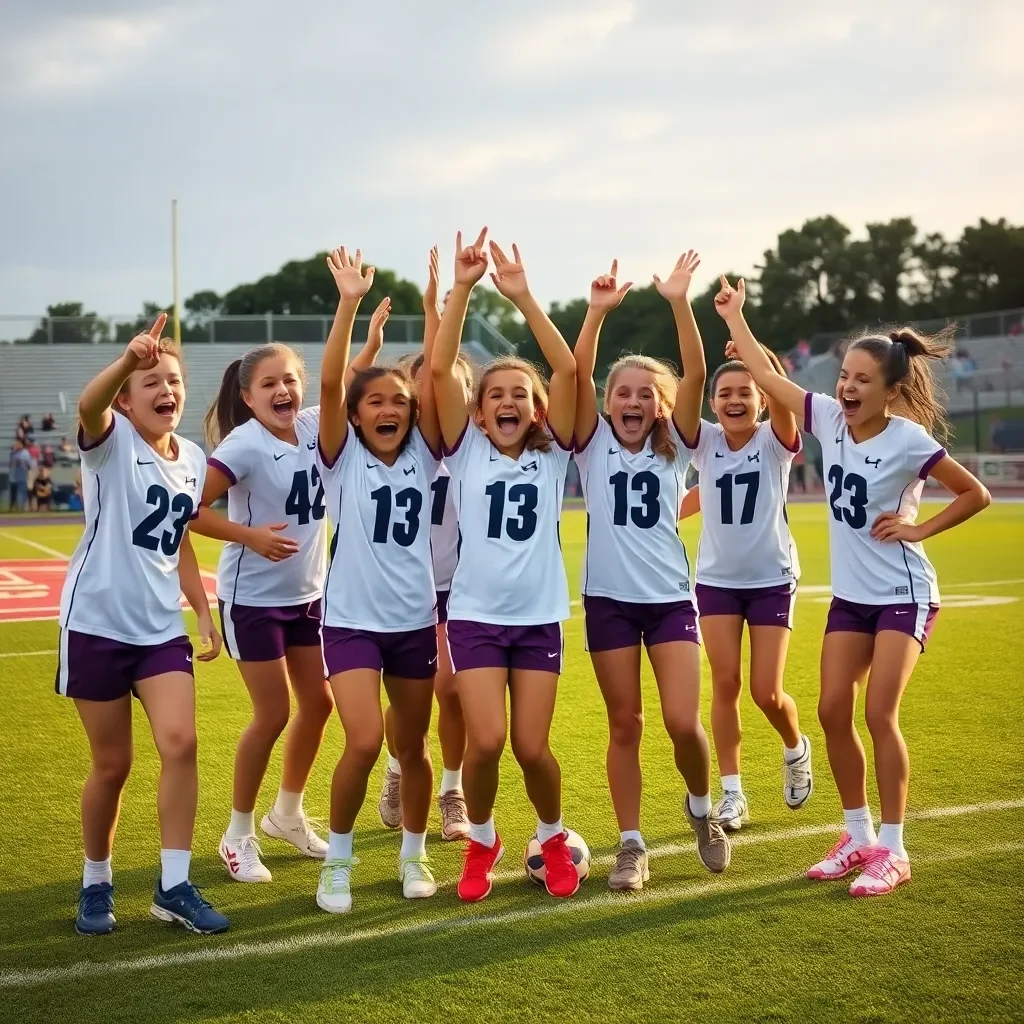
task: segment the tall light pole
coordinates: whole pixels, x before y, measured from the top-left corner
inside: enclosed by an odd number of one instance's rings
[[[174,323],[173,337],[176,344],[181,345],[181,314],[179,284],[178,246],[178,203],[176,199],[171,200],[171,235],[172,257],[172,280]]]

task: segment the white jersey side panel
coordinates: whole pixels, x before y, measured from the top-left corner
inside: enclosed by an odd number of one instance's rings
[[[579,468],[588,517],[586,551],[582,572],[581,593],[635,603],[658,603],[691,600],[690,568],[685,550],[677,531],[678,515],[690,454],[676,431],[671,427],[677,453],[672,461],[652,450],[650,437],[641,451],[633,455],[619,444],[609,423],[599,415],[595,431],[584,447],[573,455]]]
[[[699,475],[702,528],[697,555],[696,581],[704,585],[726,588],[753,589],[781,586],[798,579],[800,572],[796,548],[790,531],[786,506],[792,460],[800,449],[799,434],[796,449],[790,450],[778,439],[769,421],[759,423],[751,440],[738,451],[730,450],[721,424],[702,420],[692,459]]]
[[[901,510],[916,516],[924,483],[931,467],[944,456],[946,450],[919,425],[902,417],[891,417],[885,431],[860,444],[855,443],[846,426],[840,403],[828,395],[807,393],[804,428],[821,442],[830,535],[831,582],[833,595],[855,603],[877,605],[912,602],[922,605],[940,603],[936,574],[920,543],[875,541],[869,533],[880,513]]]
[[[363,445],[350,425],[341,452],[332,466],[328,466],[317,446],[318,467],[324,483],[329,514],[335,527],[322,611],[323,625],[381,632],[395,632],[419,629],[436,624],[435,596],[430,547],[431,486],[440,462],[414,426],[409,444],[390,468],[379,460]]]
[[[216,447],[209,462],[233,482],[228,491],[228,519],[248,527],[288,523],[278,535],[298,541],[299,552],[276,563],[237,543],[225,543],[218,564],[217,593],[220,600],[235,604],[262,607],[283,607],[311,602],[321,597],[326,570],[326,498],[316,458],[319,408],[300,411],[295,427],[298,441],[294,446],[276,437],[254,418],[238,426]]]
[[[127,418],[114,412],[110,432],[97,443],[84,448],[79,434],[86,527],[68,566],[61,598],[60,623],[63,628],[137,645],[156,645],[186,634],[181,611],[177,553],[190,520],[196,516],[206,472],[205,455],[197,445],[175,434],[179,458],[173,461],[162,458],[140,436]]]
[[[449,591],[458,556],[459,536],[458,515],[455,506],[451,476],[446,466],[442,462],[431,486],[431,547],[435,587],[437,591]]]
[[[448,605],[449,618],[507,626],[540,625],[569,619],[569,594],[558,534],[564,485],[570,454],[553,438],[550,451],[526,450],[517,461],[499,453],[484,433],[470,422],[454,452],[446,457],[453,484],[461,542]]]

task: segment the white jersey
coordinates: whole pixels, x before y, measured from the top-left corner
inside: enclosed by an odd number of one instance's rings
[[[760,422],[748,443],[736,452],[729,449],[722,424],[702,420],[692,460],[698,473],[702,528],[697,555],[695,579],[699,584],[723,588],[754,589],[780,586],[797,580],[800,572],[796,548],[790,531],[786,506],[791,464],[801,445],[798,433],[796,447],[789,450],[776,435],[769,421]]]
[[[676,528],[690,454],[674,427],[670,427],[677,450],[673,460],[652,451],[650,435],[641,451],[633,454],[621,446],[608,422],[601,415],[589,440],[573,455],[579,468],[588,517],[586,552],[582,570],[581,593],[635,603],[691,601],[690,569],[686,553]]]
[[[568,587],[559,539],[559,525],[564,485],[570,454],[553,437],[550,451],[525,450],[517,460],[499,453],[483,431],[470,422],[446,462],[451,473],[461,541],[448,607],[449,619],[508,626],[539,625],[567,620],[570,614]]]
[[[298,444],[292,445],[271,434],[255,417],[233,429],[217,447],[208,461],[232,482],[228,492],[228,519],[249,527],[283,523],[289,524],[279,535],[297,540],[300,550],[277,563],[238,543],[229,542],[223,546],[218,564],[217,597],[226,603],[260,607],[284,607],[312,602],[321,597],[326,569],[326,510],[324,488],[316,462],[319,406],[299,412],[295,426]]]
[[[178,573],[178,551],[189,523],[197,514],[206,472],[206,459],[201,447],[175,434],[178,456],[173,462],[162,457],[148,445],[125,416],[113,412],[111,428],[103,438],[86,447],[79,432],[86,527],[70,561],[61,596],[60,627],[135,645],[153,646],[186,635],[180,604],[181,591]]]
[[[440,592],[449,592],[454,571],[458,559],[459,537],[458,515],[455,506],[451,476],[446,466],[442,462],[431,486],[431,548],[435,589]]]
[[[945,455],[945,449],[918,424],[901,417],[892,417],[883,432],[858,445],[847,430],[840,403],[829,395],[808,393],[805,402],[805,429],[820,440],[829,512],[832,594],[850,602],[872,605],[903,603],[939,604],[936,574],[920,543],[876,541],[869,533],[879,514],[900,510],[916,516],[925,480],[931,468]]]
[[[317,447],[318,466],[325,485],[328,510],[335,527],[325,588],[322,620],[324,625],[379,632],[401,632],[435,625],[435,596],[430,547],[431,488],[440,460],[429,448],[417,427],[413,426],[408,444],[392,466],[388,466],[371,454],[350,425],[340,455],[330,467]]]

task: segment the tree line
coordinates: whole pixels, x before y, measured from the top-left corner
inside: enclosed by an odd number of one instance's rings
[[[1024,306],[1024,228],[1001,219],[966,227],[954,241],[938,233],[922,234],[909,216],[866,225],[865,237],[857,237],[835,217],[828,214],[782,232],[754,268],[746,272],[749,320],[761,339],[781,352],[831,332],[845,332],[876,324],[958,316]],[[324,269],[325,252],[284,264],[278,271],[220,294],[201,289],[183,302],[183,341],[206,341],[208,321],[221,315],[333,314],[337,301],[333,283]],[[624,351],[633,351],[676,362],[677,346],[671,312],[652,286],[634,287],[602,330],[601,365],[606,366]],[[110,326],[80,303],[66,302],[51,306],[28,342],[107,340]],[[484,317],[525,356],[540,361],[539,348],[509,302],[489,288],[477,288],[470,310]],[[386,294],[391,297],[393,314],[421,314],[422,294],[418,285],[380,267],[363,307],[369,312]],[[720,360],[727,339],[724,324],[713,312],[713,297],[719,285],[714,283],[691,301],[709,349],[709,361]],[[577,336],[587,309],[586,297],[551,304],[549,315],[570,342]],[[165,306],[146,302],[136,322],[115,325],[116,340],[126,340]],[[50,319],[60,317],[79,318],[75,325]]]

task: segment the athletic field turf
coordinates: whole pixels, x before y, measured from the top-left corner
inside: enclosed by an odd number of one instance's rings
[[[592,876],[575,899],[557,904],[523,878],[521,852],[535,821],[511,754],[505,759],[496,820],[509,850],[493,895],[482,905],[461,906],[454,895],[461,850],[432,838],[428,846],[442,888],[436,899],[404,902],[396,876],[398,837],[381,828],[376,811],[380,764],[357,829],[354,912],[333,918],[315,907],[317,865],[271,839],[263,843],[273,885],[230,883],[215,851],[229,811],[233,747],[249,711],[244,689],[230,660],[196,666],[201,788],[192,877],[233,923],[227,935],[201,939],[148,917],[159,846],[154,803],[157,764],[147,726],[138,707],[136,763],[125,796],[114,856],[118,931],[108,938],[79,939],[71,927],[82,867],[77,799],[88,764],[86,742],[70,702],[54,696],[56,621],[0,621],[0,687],[3,695],[0,788],[0,1021],[33,1021],[468,1021],[578,1019],[601,1021],[1020,1021],[1024,954],[1024,764],[1020,736],[1024,705],[1024,505],[998,503],[973,522],[929,544],[946,600],[935,634],[906,694],[902,722],[913,760],[907,840],[913,860],[914,881],[886,899],[853,901],[842,884],[810,883],[801,871],[824,854],[838,832],[839,808],[815,714],[818,651],[826,613],[827,547],[824,505],[790,508],[805,570],[786,682],[814,745],[817,786],[809,805],[795,814],[782,804],[779,743],[747,698],[743,776],[754,820],[735,845],[730,871],[713,878],[698,863],[681,811],[682,790],[660,722],[653,680],[646,678],[644,833],[654,853],[650,886],[639,896],[611,894],[605,881],[617,835],[604,776],[605,716],[582,642],[579,606],[566,630],[567,661],[551,743],[562,764],[565,819],[589,841],[596,857]],[[72,552],[79,526],[4,526],[0,521],[0,604],[11,610],[31,591],[36,606],[54,603],[61,573],[24,563]],[[307,810],[326,818],[329,780],[342,737],[333,722],[308,790]],[[583,513],[567,512],[561,535],[575,595],[584,538]],[[276,791],[279,766],[274,760],[258,806],[261,815]],[[215,567],[216,545],[197,537],[201,563]],[[693,552],[695,524],[683,529]]]

